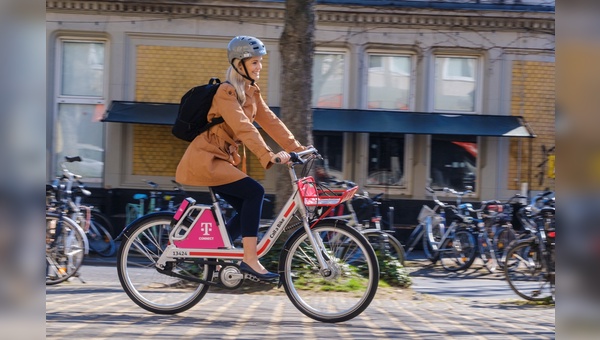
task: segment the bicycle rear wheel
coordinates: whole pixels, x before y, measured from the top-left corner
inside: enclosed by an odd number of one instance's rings
[[[91,220],[95,222],[96,225],[100,225],[106,229],[110,234],[113,238],[113,239],[117,237],[119,232],[116,231],[113,224],[107,216],[101,212],[97,210],[92,210],[91,213]]]
[[[174,314],[185,311],[197,304],[207,293],[209,286],[205,284],[168,275],[157,270],[156,262],[164,250],[168,242],[172,213],[158,213],[143,217],[136,221],[128,230],[124,236],[117,257],[117,269],[120,282],[127,295],[140,307],[157,314]],[[212,280],[213,268],[207,265],[200,266],[190,261],[188,262],[171,262],[167,264],[167,272],[205,280]]]
[[[287,241],[281,254],[279,268],[282,275],[282,282],[287,295],[293,304],[304,314],[316,320],[324,322],[340,322],[354,318],[367,308],[376,294],[379,280],[379,269],[377,259],[372,247],[361,233],[340,221],[324,221],[312,228],[312,233],[330,269],[325,271],[320,267],[312,246],[304,229],[297,230]]]
[[[116,249],[115,242],[110,233],[102,225],[98,224],[92,219],[90,222],[90,227],[86,235],[88,239],[90,249],[102,256],[107,257],[111,256],[115,253]]]
[[[517,244],[508,251],[504,270],[505,276],[512,290],[518,295],[526,300],[535,301],[542,301],[550,299],[554,296],[554,284],[551,275],[542,263],[541,255],[537,245],[533,242],[525,242],[527,243]]]
[[[389,234],[385,232],[381,231],[363,231],[363,235],[366,237],[373,248],[377,256],[383,256],[384,250],[392,259],[397,261],[404,266],[405,260],[405,253],[404,248],[400,242],[396,238]],[[387,245],[387,249],[385,248]]]
[[[476,256],[476,243],[474,235],[469,230],[456,230],[454,236],[445,240],[440,250],[439,251],[440,261],[444,269],[451,271],[458,271],[468,269],[474,261]]]
[[[56,232],[60,217],[46,213],[46,285],[54,285],[63,282],[76,274],[82,264],[85,250],[84,240],[76,225],[66,220],[60,221],[62,230],[57,236]]]

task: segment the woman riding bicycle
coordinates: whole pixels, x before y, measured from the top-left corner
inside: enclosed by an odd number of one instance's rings
[[[227,222],[227,230],[233,241],[241,235],[244,253],[240,269],[263,280],[272,280],[278,278],[278,274],[267,271],[260,263],[257,256],[257,235],[265,190],[261,184],[247,175],[245,171],[245,147],[249,148],[258,158],[263,167],[268,170],[276,162],[286,163],[289,159],[289,152],[305,150],[283,123],[269,108],[262,98],[259,87],[255,84],[262,68],[262,57],[267,53],[264,45],[258,38],[247,36],[237,36],[230,41],[227,47],[228,60],[231,65],[226,72],[226,82],[219,87],[214,97],[208,116],[208,121],[221,116],[225,123],[213,126],[208,131],[197,136],[188,147],[178,165],[176,173],[176,181],[186,185],[199,186],[209,186],[232,206],[237,213]],[[252,122],[256,122],[284,151],[275,154],[266,143]],[[240,157],[238,149],[243,143],[243,157]],[[237,169],[240,164],[242,169]]]

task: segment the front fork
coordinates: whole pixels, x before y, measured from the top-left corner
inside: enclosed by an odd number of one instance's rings
[[[319,270],[321,274],[325,277],[331,276],[332,272],[329,264],[330,260],[329,256],[325,252],[325,247],[321,239],[316,232],[313,231],[310,226],[307,213],[302,202],[296,202],[301,209],[298,209],[301,216],[302,220],[303,227],[307,235],[309,241],[317,258],[319,265]]]

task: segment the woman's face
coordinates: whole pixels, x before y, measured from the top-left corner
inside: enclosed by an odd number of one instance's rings
[[[262,57],[258,56],[260,57],[254,57],[248,58],[244,60],[245,65],[248,72],[248,76],[254,80],[258,80],[260,76],[260,72],[262,68]],[[244,71],[242,66],[240,64],[240,70],[243,74]]]

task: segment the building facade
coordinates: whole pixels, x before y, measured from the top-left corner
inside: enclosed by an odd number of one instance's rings
[[[325,157],[324,167],[333,177],[352,180],[371,193],[385,192],[385,205],[395,207],[394,226],[415,225],[419,207],[430,200],[424,189],[426,185],[464,190],[467,185],[475,188],[468,200],[505,199],[522,190],[554,189],[554,101],[555,61],[554,0],[495,1],[342,1],[317,1],[313,76],[314,142]],[[236,34],[260,37],[267,49],[259,84],[266,101],[277,113],[280,102],[280,70],[295,65],[282,65],[278,42],[284,26],[285,1],[110,1],[47,0],[48,93],[47,98],[47,179],[57,176],[64,156],[81,155],[83,162],[69,165],[94,191],[96,204],[118,221],[133,193],[151,189],[145,181],[157,182],[162,190],[172,189],[176,166],[188,143],[171,136],[169,124],[180,98],[190,87],[207,82],[212,77],[223,78],[227,68],[226,45]],[[249,157],[249,173],[264,185],[268,194],[275,194],[274,173],[262,169],[255,157]],[[185,188],[202,195],[207,188]]]

